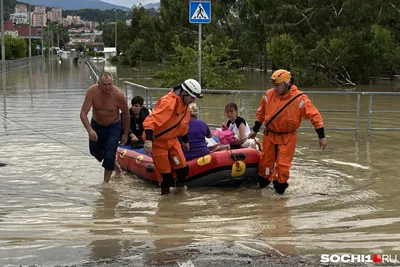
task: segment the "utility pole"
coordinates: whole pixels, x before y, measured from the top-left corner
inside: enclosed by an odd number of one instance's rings
[[[53,53],[53,49],[54,45],[53,40],[53,24],[51,24],[50,31],[51,36],[50,39],[50,43],[51,47],[49,48],[51,52],[51,56],[52,58],[54,54]]]
[[[43,27],[43,19],[42,17],[41,30],[41,54],[43,58],[44,56],[43,49],[44,39],[43,41],[44,36]]]
[[[116,15],[115,26],[115,44],[116,52],[116,56],[118,56],[117,51],[117,11],[118,10],[114,9]]]
[[[4,21],[4,13],[3,0],[1,0],[0,8],[1,16],[1,44],[2,62],[2,70],[4,73],[5,63],[5,42]]]
[[[59,32],[60,28],[59,30],[59,25],[58,23],[56,28],[57,32],[57,45],[58,49],[60,49],[59,42]]]
[[[32,53],[31,48],[31,0],[29,0],[28,8],[29,24],[29,49],[28,47],[29,55],[29,59],[30,59],[32,55],[30,54]]]

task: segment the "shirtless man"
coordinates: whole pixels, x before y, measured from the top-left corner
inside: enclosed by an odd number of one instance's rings
[[[123,146],[127,141],[129,130],[129,110],[125,96],[119,88],[113,85],[113,78],[111,74],[107,72],[102,72],[99,77],[99,83],[88,88],[80,113],[80,118],[89,135],[89,146],[90,152],[99,162],[103,161],[104,173],[104,182],[108,184],[114,168],[116,153],[120,137],[121,126],[120,115],[120,109],[123,114],[124,122],[124,133],[120,140]],[[93,116],[90,123],[87,116],[93,106]]]

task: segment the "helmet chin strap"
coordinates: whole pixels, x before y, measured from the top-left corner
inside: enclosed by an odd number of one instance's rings
[[[182,96],[182,93],[183,89],[179,87],[177,88],[175,88],[174,91],[176,95],[181,96]]]
[[[186,104],[184,105],[189,105],[185,103],[185,99],[183,99],[187,96],[191,96],[189,94],[185,95],[181,94],[182,101]]]
[[[286,93],[287,92],[291,89],[292,85],[291,83],[287,82],[285,82],[285,85],[286,87],[282,94]]]

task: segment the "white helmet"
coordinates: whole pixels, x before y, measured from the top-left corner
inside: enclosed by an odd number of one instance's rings
[[[186,79],[181,85],[182,89],[186,91],[190,96],[199,98],[199,99],[203,98],[203,95],[201,93],[201,86],[198,81],[197,81],[193,79]]]

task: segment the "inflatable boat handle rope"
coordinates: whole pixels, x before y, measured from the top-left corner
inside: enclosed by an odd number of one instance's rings
[[[218,149],[220,145],[216,146],[211,152],[210,150],[210,154],[216,152],[221,150],[216,150]],[[237,141],[235,141],[239,143],[244,141],[250,138],[248,137],[245,138]],[[225,148],[228,150],[230,150],[230,147]]]
[[[122,157],[126,157],[130,159],[138,160],[138,157],[134,157],[122,154],[124,153],[124,150],[120,151],[122,152],[116,152],[120,155],[121,159]],[[148,160],[143,160],[143,159],[139,161],[142,163],[146,163],[153,164],[153,161],[151,160],[152,161]]]
[[[123,155],[124,152],[122,151],[120,152],[118,152],[118,154],[128,158],[137,160],[138,159],[137,157],[133,157],[125,155]],[[142,163],[154,164],[153,163],[153,161],[147,160],[143,160],[143,159],[139,161]],[[226,150],[229,150],[234,160],[235,159],[236,161],[234,153],[231,151],[230,147],[227,147]],[[211,153],[207,154],[207,155],[211,154],[215,152],[217,152],[218,145],[216,148],[209,152]],[[238,141],[239,142],[240,142],[244,141],[248,139],[248,137],[245,138]],[[205,155],[201,157],[207,156]]]

